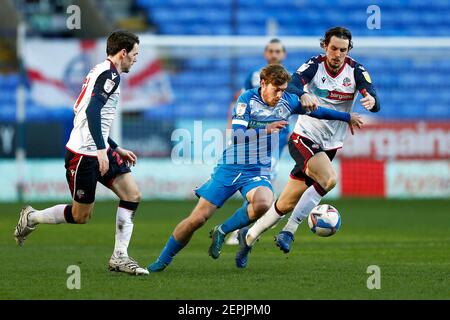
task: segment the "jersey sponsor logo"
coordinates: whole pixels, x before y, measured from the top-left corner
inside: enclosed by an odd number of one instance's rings
[[[260,129],[264,128],[269,124],[273,122],[274,121],[261,121],[251,120],[249,123],[248,127],[254,129]]]
[[[371,83],[371,79],[369,73],[366,71],[362,72],[362,73],[364,77],[368,83]]]
[[[342,101],[346,101],[353,100],[354,96],[354,93],[349,93],[341,92],[333,90],[334,91],[329,91],[329,93],[327,97],[329,99]]]
[[[345,87],[347,87],[351,85],[351,81],[349,77],[345,77],[343,81],[343,84],[341,84]]]
[[[245,103],[237,103],[236,108],[236,115],[242,117],[245,113],[247,106],[247,104]]]
[[[115,86],[115,82],[114,81],[110,79],[106,79],[104,86],[104,90],[106,93],[110,93],[114,87]]]
[[[348,93],[344,92],[336,91],[335,90],[331,91],[324,89],[316,89],[315,92],[316,95],[322,98],[341,101],[348,101],[353,100],[354,96],[354,93]]]

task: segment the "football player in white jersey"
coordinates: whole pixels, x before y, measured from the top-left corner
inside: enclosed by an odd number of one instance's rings
[[[108,265],[109,270],[123,272],[136,275],[149,274],[145,268],[141,268],[135,260],[128,256],[128,247],[133,229],[133,219],[140,200],[140,191],[131,174],[130,166],[136,164],[137,158],[135,154],[118,146],[109,136],[110,130],[118,104],[120,91],[119,86],[120,74],[129,72],[132,66],[136,62],[139,46],[139,37],[127,31],[120,30],[112,33],[107,40],[107,59],[101,63],[97,64],[88,74],[84,80],[80,94],[73,107],[75,115],[73,128],[66,149],[65,165],[66,171],[66,177],[72,196],[72,205],[61,204],[42,210],[36,210],[30,206],[24,207],[20,213],[19,221],[15,229],[14,234],[17,244],[22,246],[28,235],[35,230],[38,224],[59,224],[63,223],[80,224],[88,223],[94,208],[96,184],[100,182],[114,192],[121,199],[117,210],[116,223],[115,248]]]
[[[248,254],[255,242],[262,233],[280,220],[282,216],[293,211],[285,227],[275,238],[276,245],[285,253],[289,252],[298,226],[307,216],[311,209],[318,205],[324,195],[335,187],[337,180],[336,173],[331,164],[337,150],[343,146],[343,141],[346,135],[347,124],[331,120],[322,120],[314,119],[306,115],[300,115],[289,141],[289,152],[296,162],[285,188],[266,214],[262,217],[250,228],[241,230],[239,236],[240,248],[236,256],[236,265],[242,268],[247,265]],[[315,109],[318,104],[338,111],[351,112],[359,91],[364,96],[360,101],[363,107],[373,112],[379,111],[380,104],[368,73],[363,66],[350,58],[348,54],[352,47],[352,35],[348,29],[341,27],[336,27],[328,30],[321,42],[321,47],[325,50],[324,54],[310,59],[298,69],[289,85],[288,91],[297,94],[305,107]],[[353,127],[350,123],[349,127],[353,135]]]

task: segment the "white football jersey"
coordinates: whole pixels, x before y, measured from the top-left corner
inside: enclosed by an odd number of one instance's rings
[[[312,58],[298,69],[294,76],[300,79],[300,84],[304,85],[304,91],[310,93],[318,98],[319,106],[329,108],[343,112],[351,112],[359,90],[366,89],[374,96],[370,78],[364,67],[349,57],[346,57],[345,61],[342,67],[336,75],[331,74],[326,64],[324,55],[320,55]],[[294,131],[301,136],[305,136],[320,145],[322,149],[327,150],[341,148],[347,132],[348,125],[346,122],[335,120],[321,120],[305,115],[299,115]]]
[[[100,112],[101,122],[101,132],[106,148],[109,148],[108,140],[110,129],[114,119],[117,106],[119,102],[120,88],[119,89],[120,76],[111,60],[106,60],[95,66],[87,75],[83,83],[81,92],[73,107],[75,115],[74,122],[74,127],[71,132],[69,141],[66,145],[67,149],[75,153],[92,156],[96,156],[97,148],[88,126],[86,111],[90,102],[92,97],[95,96],[101,100],[104,104]]]

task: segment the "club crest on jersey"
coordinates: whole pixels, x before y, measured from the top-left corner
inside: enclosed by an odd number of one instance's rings
[[[275,109],[276,115],[279,117],[283,117],[283,113],[284,113],[282,108],[279,107]]]
[[[345,77],[343,81],[343,86],[346,87],[350,86],[351,85],[351,81],[349,77]]]
[[[114,87],[115,86],[115,82],[113,80],[109,79],[107,79],[104,85],[104,90],[106,93],[110,93]]]
[[[247,105],[246,103],[237,103],[236,110],[236,115],[238,116],[242,116],[246,113],[245,112]]]

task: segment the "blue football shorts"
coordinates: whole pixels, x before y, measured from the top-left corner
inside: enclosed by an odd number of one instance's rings
[[[227,169],[225,166],[218,166],[208,181],[196,189],[194,191],[197,197],[202,197],[218,207],[221,207],[235,192],[240,191],[241,195],[246,199],[246,194],[254,188],[262,186],[270,188],[274,192],[270,180],[270,176],[266,175],[260,175],[260,171],[240,171]]]

